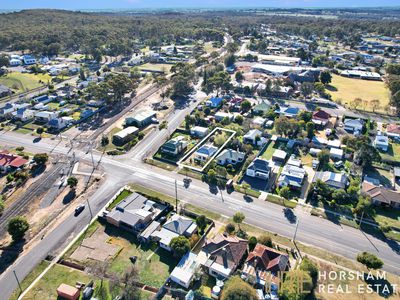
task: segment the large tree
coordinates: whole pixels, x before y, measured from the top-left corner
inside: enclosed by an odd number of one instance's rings
[[[359,165],[360,165],[364,168],[369,167],[374,162],[379,162],[381,161],[381,157],[378,150],[374,147],[373,146],[363,142],[355,153],[355,162]]]
[[[193,86],[192,85],[196,78],[195,70],[193,66],[189,64],[185,63],[178,63],[172,67],[170,71],[174,73],[171,80],[172,81],[171,96],[174,97],[186,97],[194,91]]]
[[[33,156],[33,160],[36,164],[40,165],[44,165],[48,160],[48,158],[49,158],[47,153],[38,153]]]
[[[179,236],[172,239],[169,246],[173,250],[174,256],[180,258],[184,255],[189,251],[190,251],[190,243],[188,239],[186,237],[182,236]]]
[[[241,212],[236,212],[233,216],[233,223],[234,221],[237,225],[238,224],[240,230],[240,224],[244,221],[245,217],[245,215]]]
[[[8,233],[13,237],[11,238],[15,241],[19,241],[24,237],[25,233],[29,228],[29,224],[26,219],[25,217],[19,216],[18,216],[11,218],[8,224],[8,229],[7,227]]]
[[[331,83],[332,77],[329,71],[322,71],[320,75],[320,79],[321,83],[326,84]]]
[[[357,261],[363,264],[369,269],[378,269],[382,268],[383,264],[384,264],[383,261],[373,254],[372,254],[368,252],[362,252],[357,255]]]
[[[221,300],[256,300],[259,298],[258,297],[255,290],[249,284],[244,281],[238,276],[232,276],[231,278],[226,281],[224,288],[221,295]]]

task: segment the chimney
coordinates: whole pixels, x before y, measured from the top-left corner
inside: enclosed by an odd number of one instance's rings
[[[227,251],[225,247],[223,248],[222,249],[222,254],[223,262],[223,266],[226,268],[228,268],[227,253]]]

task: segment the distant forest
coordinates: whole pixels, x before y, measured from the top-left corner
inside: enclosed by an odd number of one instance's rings
[[[40,54],[57,54],[61,52],[68,52],[81,51],[85,53],[94,55],[99,51],[103,54],[120,55],[129,55],[137,45],[155,46],[164,43],[181,43],[184,38],[199,40],[222,40],[226,29],[235,38],[245,35],[256,35],[260,24],[269,24],[280,33],[295,34],[308,38],[313,35],[333,37],[340,40],[347,39],[354,39],[362,33],[375,33],[390,36],[400,35],[400,21],[396,20],[377,18],[373,19],[349,18],[328,19],[313,17],[302,17],[271,15],[264,15],[254,11],[167,12],[135,14],[121,13],[96,13],[76,12],[57,10],[27,10],[19,12],[0,14],[0,50],[25,50]]]

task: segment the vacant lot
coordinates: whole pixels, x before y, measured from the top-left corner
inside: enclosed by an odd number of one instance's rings
[[[159,64],[147,63],[138,67],[140,68],[138,69],[143,70],[158,71],[162,71],[165,73],[169,73],[171,68],[174,65],[170,64]]]
[[[47,74],[37,74],[39,75],[16,72],[14,72],[1,77],[0,78],[0,83],[10,88],[15,92],[21,92],[33,89],[41,86],[51,81],[51,77]]]
[[[332,78],[331,87],[328,87],[329,93],[331,94],[334,101],[338,101],[340,100],[342,104],[346,104],[347,106],[351,106],[351,102],[356,98],[368,101],[365,106],[364,103],[358,107],[358,109],[362,109],[368,111],[372,111],[372,109],[370,101],[376,99],[380,100],[380,108],[375,111],[385,111],[385,106],[387,106],[389,102],[389,91],[385,86],[384,82],[380,81],[373,81],[349,78],[333,74]]]

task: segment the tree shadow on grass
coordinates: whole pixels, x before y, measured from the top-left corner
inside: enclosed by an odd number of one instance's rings
[[[400,248],[399,243],[393,240],[387,238],[379,228],[363,223],[360,225],[360,229],[363,233],[368,234],[386,243],[395,253],[400,254]],[[369,240],[367,236],[366,237],[371,243],[374,247],[376,247],[371,240]]]
[[[339,90],[336,88],[336,87],[329,84],[324,87],[329,91],[334,91],[335,92]]]
[[[365,272],[364,276],[364,280],[366,284],[380,296],[386,298],[392,295],[394,291],[394,289],[392,285],[386,278],[382,278],[376,277]]]
[[[340,215],[328,212],[327,210],[332,210],[332,209],[324,200],[323,205],[323,207],[325,210],[326,219],[332,222],[337,225],[340,225]]]

